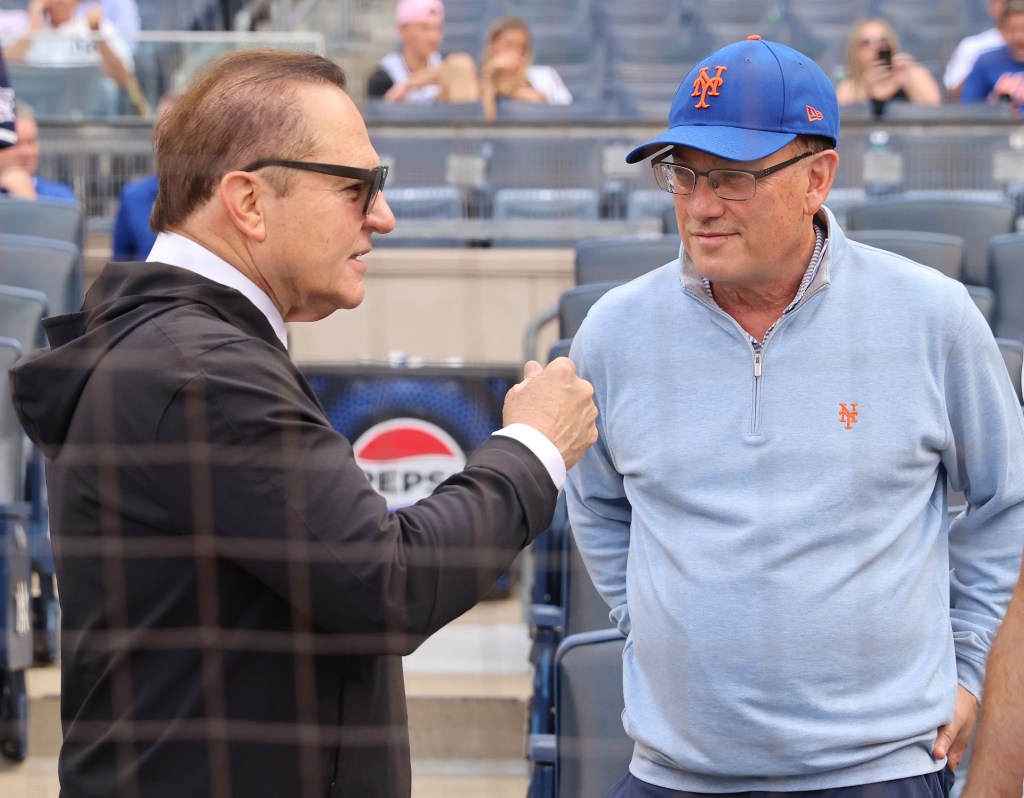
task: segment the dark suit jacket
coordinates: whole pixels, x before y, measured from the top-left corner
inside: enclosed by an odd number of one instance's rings
[[[83,312],[48,322],[52,350],[23,360],[12,375],[18,413],[47,456],[52,530],[62,610],[62,714],[65,738],[59,768],[65,798],[85,796],[409,796],[409,752],[401,657],[480,599],[515,556],[551,519],[556,491],[542,464],[526,447],[508,438],[493,437],[472,455],[466,468],[420,504],[390,515],[355,461],[349,442],[331,428],[318,402],[260,312],[242,295],[186,271],[158,264],[111,263],[88,293]]]

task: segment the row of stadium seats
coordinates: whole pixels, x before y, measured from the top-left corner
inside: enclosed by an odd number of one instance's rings
[[[0,602],[14,610],[0,615],[0,755],[19,762],[27,755],[28,706],[24,671],[33,664],[53,662],[57,656],[58,609],[41,454],[28,444],[15,415],[9,391],[0,391]],[[45,316],[63,314],[80,306],[83,289],[82,250],[86,225],[81,208],[75,204],[41,199],[34,202],[0,197],[0,370],[4,375],[20,355],[46,343],[41,322]]]
[[[693,0],[639,0],[627,4],[611,0],[569,0],[555,4],[539,0],[454,0],[446,4],[445,50],[480,53],[489,23],[505,13],[523,17],[532,28],[536,62],[555,66],[578,99],[637,97],[637,92],[649,92],[656,86],[673,90],[681,78],[680,65],[688,64],[719,47],[752,34],[789,44],[815,58],[830,75],[840,76],[849,35],[857,20],[874,15],[887,19],[901,36],[903,47],[939,77],[959,39],[992,26],[985,2],[950,0],[846,0],[841,3],[811,3],[800,0],[718,0],[712,3],[698,3]]]

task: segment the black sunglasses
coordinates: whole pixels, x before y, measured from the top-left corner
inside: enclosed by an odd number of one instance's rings
[[[383,189],[388,175],[389,167],[385,165],[378,166],[372,169],[365,169],[329,164],[268,158],[258,160],[245,167],[240,171],[249,172],[272,166],[276,166],[315,172],[338,177],[354,179],[367,183],[370,187],[365,200],[363,211],[364,216],[368,215],[373,206],[377,196]]]

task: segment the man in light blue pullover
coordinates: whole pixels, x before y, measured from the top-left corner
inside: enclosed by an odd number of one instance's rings
[[[624,653],[624,727],[636,743],[629,773],[608,794],[614,798],[829,790],[829,798],[938,798],[947,793],[974,724],[988,651],[1018,576],[1024,539],[1024,420],[992,334],[963,286],[927,267],[847,239],[824,204],[837,172],[839,117],[834,89],[817,64],[788,47],[751,37],[706,57],[685,76],[671,108],[668,131],[630,152],[630,163],[650,157],[659,187],[673,194],[682,243],[680,259],[611,291],[593,307],[573,343],[572,359],[595,388],[600,440],[571,473],[566,487],[572,528],[591,575],[627,640]],[[967,511],[947,521],[947,481],[967,496]]]

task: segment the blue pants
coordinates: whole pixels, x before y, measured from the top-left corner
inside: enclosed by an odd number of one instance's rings
[[[848,787],[794,792],[777,792],[759,791],[716,794],[698,793],[674,790],[646,783],[627,773],[608,793],[606,798],[948,798],[955,778],[952,772],[946,767],[936,772],[895,780]]]

